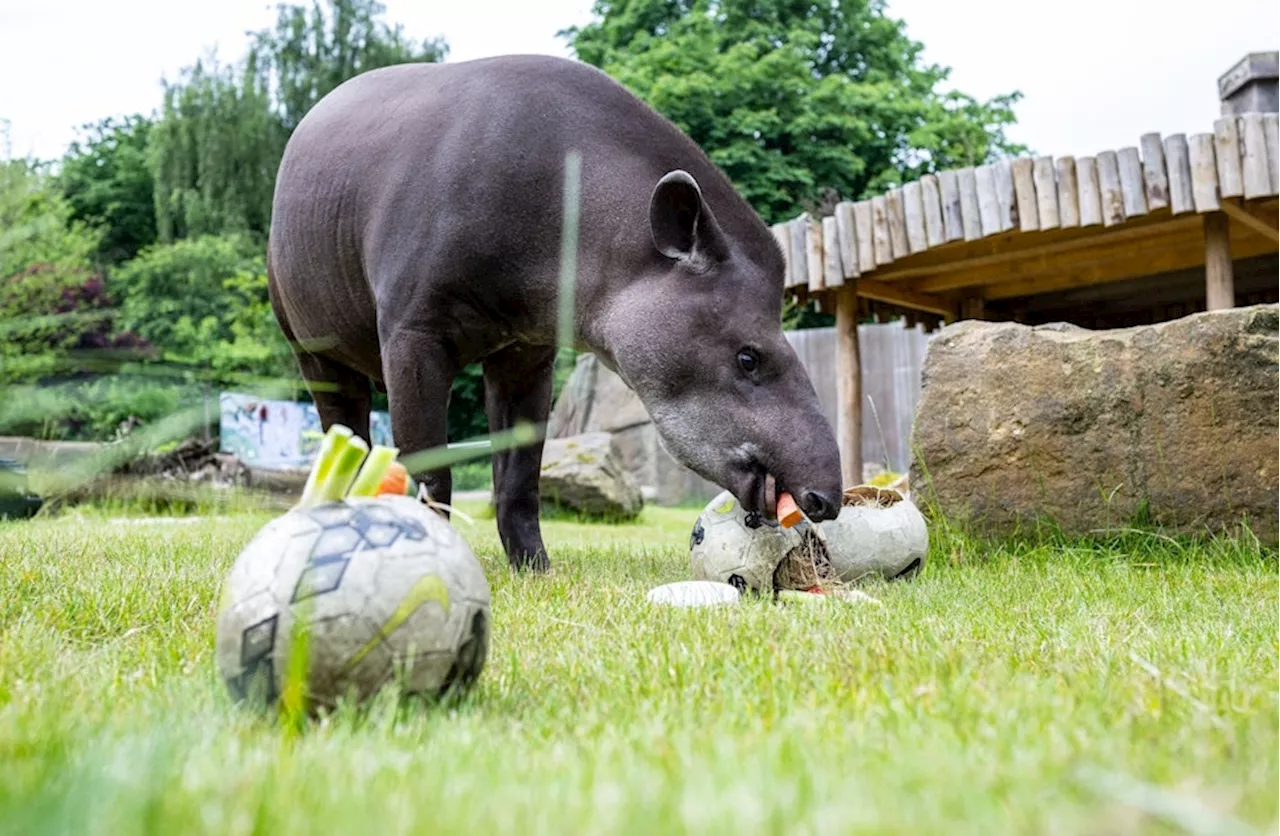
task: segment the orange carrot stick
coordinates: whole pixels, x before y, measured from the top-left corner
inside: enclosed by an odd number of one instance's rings
[[[392,462],[382,480],[377,491],[378,495],[391,493],[389,494],[406,495],[408,486],[408,475],[407,470],[401,462]]]
[[[777,503],[777,514],[779,521],[783,527],[789,528],[797,524],[802,518],[802,514],[790,493],[784,492],[778,496]]]

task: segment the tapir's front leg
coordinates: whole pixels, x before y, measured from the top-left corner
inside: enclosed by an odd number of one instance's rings
[[[452,382],[458,371],[449,354],[438,342],[419,332],[402,329],[383,338],[381,354],[394,442],[402,456],[408,459],[412,454],[448,445],[447,414]],[[413,469],[412,475],[425,487],[432,500],[447,504],[451,502],[451,471],[447,467],[433,470]]]
[[[532,444],[497,453],[493,456],[494,492],[498,532],[512,568],[545,571],[549,569],[549,561],[540,531],[539,518],[540,497],[539,484],[543,444],[541,440]],[[490,431],[494,433],[511,428],[522,422],[540,424],[546,421],[550,413],[556,352],[554,348],[522,346],[512,346],[486,358],[484,362],[485,399]]]

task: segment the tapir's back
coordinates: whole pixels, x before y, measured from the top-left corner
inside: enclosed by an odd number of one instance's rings
[[[553,325],[554,291],[560,250],[559,231],[565,153],[576,148],[584,153],[580,270],[639,269],[657,256],[648,237],[647,210],[653,184],[666,172],[680,167],[694,175],[731,239],[772,247],[768,230],[695,144],[668,122],[598,70],[576,62],[542,56],[507,56],[455,64],[410,64],[374,70],[346,82],[318,103],[299,124],[283,156],[276,184],[270,248],[273,293],[296,339],[336,337],[340,359],[377,380],[377,331],[391,316],[409,318],[414,328],[438,330],[476,312],[455,310],[460,298],[514,334]],[[455,339],[484,341],[474,323]]]

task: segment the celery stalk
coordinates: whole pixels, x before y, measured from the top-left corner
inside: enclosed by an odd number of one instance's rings
[[[376,496],[378,489],[390,466],[395,460],[399,452],[397,448],[380,445],[375,445],[369,453],[347,495],[354,497],[360,496],[367,497]]]
[[[339,453],[345,448],[348,442],[354,435],[353,431],[344,425],[334,424],[327,431],[321,443],[317,457],[310,472],[297,507],[306,507],[322,501],[319,497],[319,489],[327,480]]]
[[[361,465],[369,450],[367,443],[357,436],[352,436],[336,455],[332,467],[325,480],[319,487],[318,498],[320,502],[334,502],[342,500],[355,479]]]

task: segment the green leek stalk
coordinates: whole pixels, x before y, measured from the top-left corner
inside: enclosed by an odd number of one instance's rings
[[[342,500],[354,481],[363,462],[369,451],[368,444],[356,435],[349,439],[344,447],[337,452],[332,466],[326,478],[319,486],[317,497],[319,502],[336,502]]]
[[[375,445],[369,453],[347,495],[353,497],[371,497],[376,496],[382,481],[391,465],[395,460],[399,452],[397,448],[380,445]]]
[[[354,435],[352,429],[340,424],[334,424],[329,429],[322,440],[318,453],[298,503],[298,507],[306,507],[320,503],[319,490],[327,480],[340,453]]]

